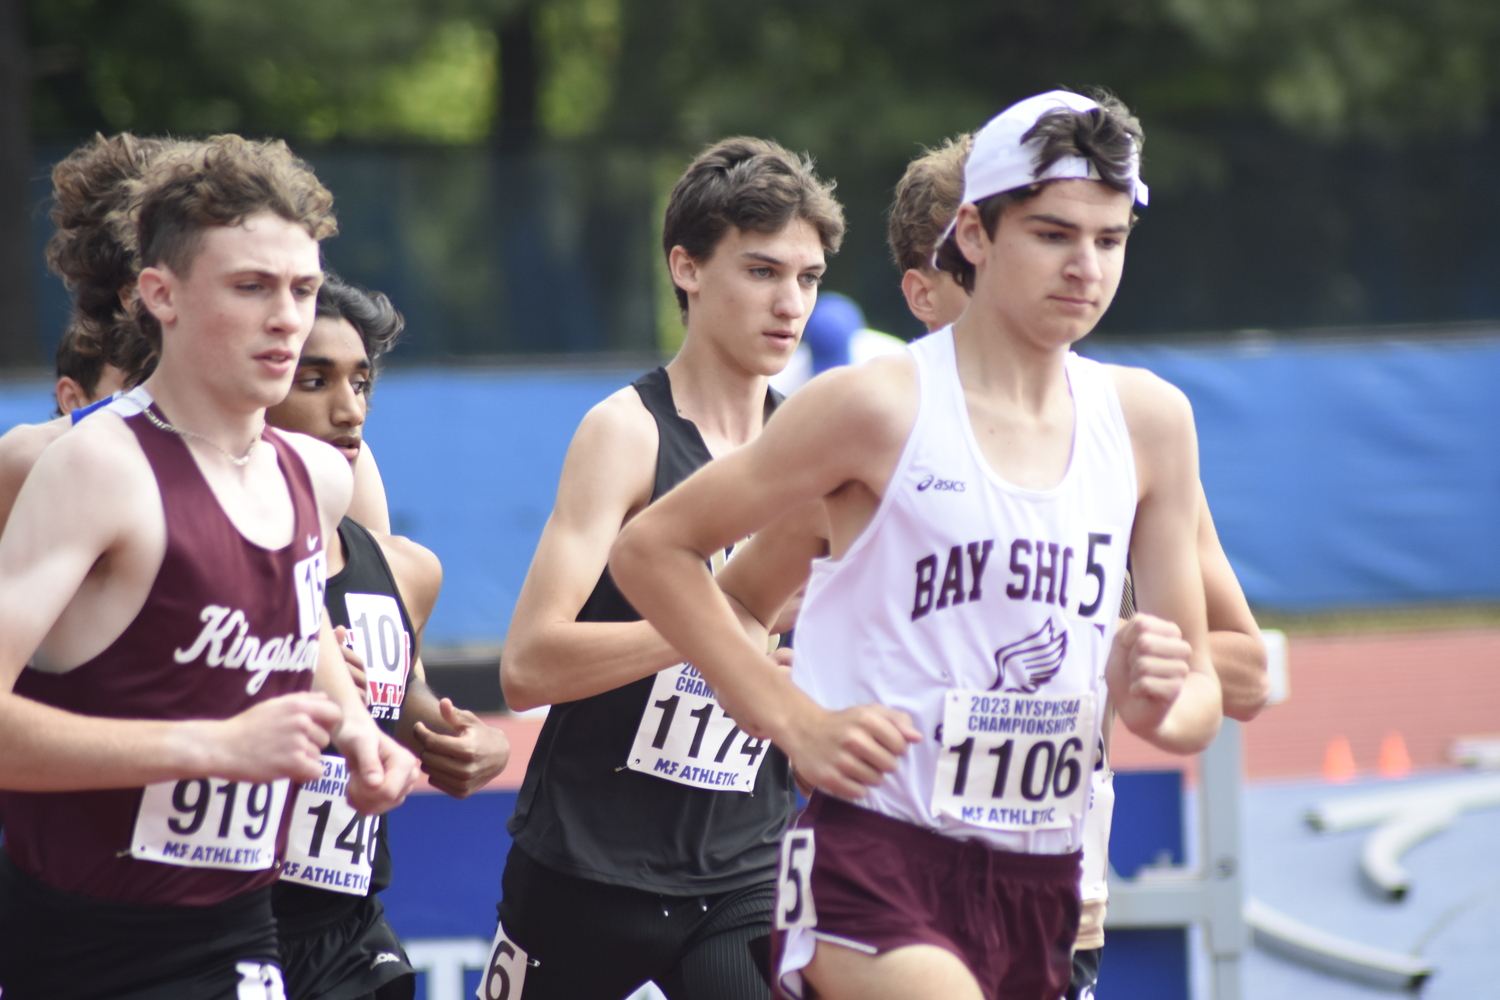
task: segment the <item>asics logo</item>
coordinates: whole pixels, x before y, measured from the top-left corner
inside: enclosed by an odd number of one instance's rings
[[[965,485],[962,481],[942,479],[937,478],[930,473],[918,483],[916,488],[919,492],[931,489],[938,491],[965,492]]]

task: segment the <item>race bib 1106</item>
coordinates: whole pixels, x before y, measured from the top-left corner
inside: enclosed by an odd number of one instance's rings
[[[161,782],[145,787],[132,834],[130,854],[133,858],[185,867],[253,871],[269,869],[275,864],[277,836],[289,788],[288,778],[261,785],[213,778],[200,778]]]
[[[321,757],[323,776],[304,785],[298,791],[290,824],[286,859],[281,875],[283,880],[355,896],[364,896],[369,892],[380,817],[360,815],[346,800],[348,776],[347,762],[340,756],[324,753]]]
[[[685,663],[660,671],[656,677],[627,760],[627,768],[682,784],[715,791],[751,792],[770,741],[755,739],[743,733],[719,705],[709,685],[693,666]]]
[[[1088,801],[1094,748],[1098,740],[1092,693],[1052,696],[973,690],[949,690],[945,696],[943,732],[932,803],[934,812],[973,826],[1008,832],[1069,829],[1083,817]]]

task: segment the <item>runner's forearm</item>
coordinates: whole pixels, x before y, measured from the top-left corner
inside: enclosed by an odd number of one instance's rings
[[[611,555],[611,571],[624,594],[683,654],[682,658],[696,666],[713,688],[720,703],[746,732],[774,736],[785,731],[801,702],[808,701],[765,653],[765,626],[743,620],[744,610],[736,612],[705,566],[703,556],[665,536],[635,529],[643,523],[639,518],[621,536]],[[652,526],[662,519],[651,518]]]
[[[1258,635],[1250,635],[1236,631],[1212,631],[1209,636],[1211,658],[1221,686],[1224,715],[1246,723],[1253,720],[1265,705],[1270,695],[1270,683],[1267,670],[1265,645]]]
[[[185,722],[99,718],[67,712],[9,692],[0,698],[0,787],[20,791],[62,791],[136,787],[156,782],[213,774],[217,762],[214,721]]]
[[[528,629],[526,635],[509,637],[501,657],[500,680],[507,706],[515,711],[578,700],[611,690],[652,675],[683,660],[648,622],[564,622]]]
[[[1217,734],[1222,716],[1220,690],[1216,676],[1212,672],[1192,671],[1184,680],[1181,690],[1164,713],[1160,705],[1136,696],[1128,696],[1117,704],[1117,713],[1133,733],[1159,749],[1176,754],[1195,754],[1206,748]]]

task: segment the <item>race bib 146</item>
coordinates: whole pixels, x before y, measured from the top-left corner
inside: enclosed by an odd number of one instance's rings
[[[942,750],[939,756],[932,804],[934,812],[973,826],[1012,833],[1073,828],[1087,808],[1094,749],[1098,739],[1092,693],[1051,696],[975,690],[949,690],[945,696]]]
[[[369,892],[380,817],[359,815],[346,800],[348,769],[344,757],[326,753],[320,756],[324,772],[319,779],[301,786],[296,797],[289,832],[286,860],[281,879],[354,896],[364,896]]]
[[[627,768],[674,782],[715,791],[751,792],[770,742],[746,736],[720,706],[709,685],[692,665],[684,663],[661,671],[656,677],[627,760]]]

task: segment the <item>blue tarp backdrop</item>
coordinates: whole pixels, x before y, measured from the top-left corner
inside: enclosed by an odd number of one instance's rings
[[[1500,599],[1500,452],[1491,441],[1500,421],[1500,340],[1500,336],[1450,340],[1245,341],[1209,346],[1088,346],[1101,359],[1145,366],[1183,389],[1193,403],[1201,440],[1202,476],[1224,544],[1252,604],[1289,609],[1427,601]],[[366,431],[384,472],[395,528],[433,549],[444,562],[446,584],[426,637],[434,645],[501,641],[537,539],[550,511],[566,447],[579,420],[595,402],[629,383],[639,369],[511,369],[392,369],[382,376]],[[0,426],[43,419],[51,409],[47,388],[34,382],[0,386]]]
[[[1500,411],[1500,337],[1449,340],[1257,341],[1210,347],[1091,345],[1090,353],[1101,360],[1146,367],[1181,388],[1193,403],[1200,437],[1201,475],[1223,543],[1251,604],[1288,609],[1500,598],[1500,450],[1495,447]]]

